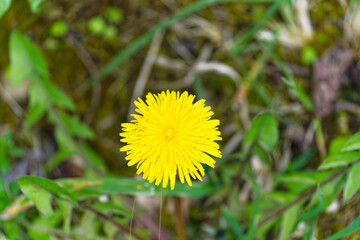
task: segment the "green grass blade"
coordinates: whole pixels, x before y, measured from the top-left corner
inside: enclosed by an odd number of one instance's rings
[[[55,195],[63,198],[66,199],[75,204],[77,204],[76,200],[67,190],[62,187],[60,187],[57,183],[53,181],[48,179],[35,176],[22,176],[24,177],[20,177],[17,181],[19,185],[19,186],[27,184],[29,185],[30,184],[36,187],[40,187],[51,193]]]
[[[9,8],[11,4],[11,0],[0,0],[0,18],[4,15]]]
[[[227,207],[223,207],[222,210],[222,214],[228,223],[231,230],[236,238],[237,239],[243,239],[243,231],[241,226],[238,222],[236,218],[229,208]]]
[[[244,239],[247,240],[252,240],[256,232],[256,226],[260,211],[260,187],[258,183],[254,180],[252,180],[252,183],[255,195],[255,199],[254,206],[251,223],[250,227]]]
[[[275,64],[282,72],[285,76],[286,77],[281,78],[282,81],[292,90],[293,90],[296,95],[300,101],[306,108],[306,109],[311,111],[314,109],[314,105],[311,99],[306,93],[301,86],[294,76],[292,72],[290,71],[279,57],[271,51],[268,50],[271,58]]]
[[[232,48],[230,50],[232,54],[238,54],[244,50],[246,46],[246,42],[250,40],[263,26],[276,12],[281,4],[285,0],[277,0],[264,15],[265,16],[258,21],[257,21],[255,25],[248,30],[244,35],[237,40],[235,40],[236,42]]]

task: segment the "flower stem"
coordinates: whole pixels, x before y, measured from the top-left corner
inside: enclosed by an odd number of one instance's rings
[[[177,224],[177,235],[178,235],[177,239],[182,240],[186,240],[186,234],[184,221],[184,217],[182,211],[182,199],[178,197],[174,197],[175,204],[175,208]]]

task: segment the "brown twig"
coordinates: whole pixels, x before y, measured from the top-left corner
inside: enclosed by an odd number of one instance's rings
[[[113,225],[126,232],[129,234],[130,234],[130,229],[120,223],[116,221],[110,217],[98,211],[90,206],[89,206],[84,203],[79,203],[78,206],[79,207],[84,210],[91,212],[103,220],[113,224]],[[137,234],[138,233],[133,232],[131,234],[135,239],[140,240],[146,240]]]
[[[294,205],[298,203],[304,199],[312,195],[317,190],[318,186],[315,186],[311,188],[302,193],[301,195],[283,207],[279,209],[273,213],[264,218],[259,222],[257,226],[258,228],[260,227],[272,219],[278,217],[288,209]],[[323,186],[332,181],[346,172],[352,166],[360,162],[360,159],[355,162],[343,168],[336,172],[327,179],[323,181],[319,184],[319,186]]]

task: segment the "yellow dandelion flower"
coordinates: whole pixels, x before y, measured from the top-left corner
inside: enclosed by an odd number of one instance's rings
[[[163,187],[165,189],[170,179],[170,185],[172,190],[174,189],[177,173],[182,184],[185,180],[192,187],[190,176],[194,179],[198,178],[202,181],[200,174],[204,177],[204,169],[202,164],[206,164],[214,168],[215,161],[210,155],[221,158],[221,153],[219,150],[219,145],[213,141],[222,139],[220,131],[218,130],[219,120],[211,119],[213,113],[210,107],[206,107],[204,98],[194,103],[195,96],[184,92],[180,95],[180,92],[168,91],[155,95],[150,93],[146,96],[146,103],[139,98],[135,103],[137,114],[132,115],[135,119],[128,123],[122,123],[121,141],[128,144],[119,150],[127,153],[128,167],[137,164],[137,174],[143,173],[143,178],[158,185],[162,182]]]

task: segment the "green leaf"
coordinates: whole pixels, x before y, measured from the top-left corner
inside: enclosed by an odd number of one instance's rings
[[[81,149],[89,161],[95,166],[102,172],[104,173],[106,168],[106,167],[103,160],[102,159],[96,152],[86,145],[84,143],[82,146],[81,144]]]
[[[29,103],[30,107],[34,107],[36,105],[41,105],[41,107],[46,109],[50,107],[51,103],[49,100],[48,93],[45,91],[41,80],[36,78],[32,83],[29,90]]]
[[[283,203],[289,202],[293,200],[297,197],[297,193],[280,191],[276,191],[274,190],[264,195],[265,197],[265,201],[268,202],[268,200],[281,204],[285,204]]]
[[[255,143],[259,144],[262,148],[268,152],[271,152],[275,147],[278,141],[279,134],[278,129],[277,121],[275,117],[271,114],[265,113],[267,114],[263,114],[256,118],[252,125],[246,134],[243,143],[246,150],[251,144]]]
[[[360,159],[360,152],[341,152],[334,155],[332,155],[326,158],[325,159],[319,167],[320,171],[321,170],[332,168],[337,168],[346,166]]]
[[[177,182],[174,190],[170,190],[170,185],[165,189],[161,189],[161,186],[157,186],[153,183],[149,183],[148,181],[144,180],[140,180],[124,178],[108,178],[88,179],[75,178],[71,179],[60,179],[55,181],[59,183],[66,189],[71,192],[75,191],[73,194],[74,196],[82,190],[90,190],[92,194],[96,193],[101,194],[107,193],[108,194],[114,193],[118,194],[137,195],[148,195],[153,196],[155,195],[160,196],[161,194],[164,196],[176,196],[188,198],[199,198],[204,197],[208,195],[216,189],[209,183],[197,182],[193,182],[192,188],[186,184],[181,184],[181,182]],[[77,196],[81,198],[81,193]],[[85,195],[89,193],[85,191]]]
[[[31,106],[28,113],[27,114],[24,122],[24,126],[27,130],[29,128],[39,120],[44,114],[46,110],[46,108],[44,105],[40,104],[36,104],[32,106]]]
[[[313,207],[304,212],[297,220],[297,223],[299,223],[303,221],[309,220],[316,219],[316,216],[323,210],[322,203],[320,202]]]
[[[295,93],[299,99],[302,104],[309,110],[313,110],[314,109],[314,105],[311,99],[302,87],[297,83],[296,87],[293,89]]]
[[[66,233],[70,233],[70,228],[72,216],[71,217],[73,206],[69,202],[58,199],[56,200],[62,213],[63,219],[63,231]]]
[[[40,231],[38,228],[43,226],[37,226],[39,225],[36,224],[28,226],[28,233],[30,238],[31,236],[31,239],[44,240],[51,240],[51,238],[49,234],[43,231]]]
[[[279,174],[276,178],[276,182],[291,183],[289,184],[298,183],[302,183],[310,186],[313,185],[317,184],[327,179],[333,173],[331,172],[320,172],[310,171],[306,172],[304,171],[302,172],[297,172],[291,173]]]
[[[10,57],[11,77],[12,83],[16,86],[18,85],[27,78],[33,76],[33,69],[32,62],[26,47],[26,41],[29,41],[18,33],[15,32],[11,34],[10,41],[10,47],[9,51]]]
[[[298,214],[302,204],[297,204],[287,210],[284,214],[281,221],[280,235],[279,240],[285,240],[289,239],[290,236],[294,229],[296,223],[297,217]]]
[[[15,181],[11,181],[8,185],[9,193],[10,196],[16,196],[20,193],[20,189],[18,185]]]
[[[348,141],[349,140],[349,136],[339,136],[332,140],[329,147],[328,155],[333,155],[338,153],[342,151],[343,148]]]
[[[10,156],[16,157],[20,157],[22,154],[22,152],[20,148],[15,147],[13,141],[11,133],[6,133],[2,135],[0,135],[0,174],[4,174],[9,172],[11,168],[10,160]]]
[[[253,154],[257,156],[258,158],[259,156],[259,158],[263,164],[270,168],[271,168],[271,163],[269,161],[268,157],[267,152],[262,149],[264,148],[262,148],[257,145],[256,144],[253,148]]]
[[[17,180],[20,187],[23,190],[21,186],[26,185],[32,185],[38,187],[36,188],[41,187],[41,188],[50,192],[56,196],[61,197],[70,201],[74,203],[74,204],[78,204],[76,200],[67,190],[62,187],[60,187],[57,183],[52,181],[48,179],[43,178],[34,176],[23,176]]]
[[[30,6],[32,12],[35,13],[39,12],[41,3],[45,1],[43,0],[28,0],[28,2]]]
[[[23,239],[20,237],[23,237],[23,232],[18,222],[16,221],[7,221],[0,223],[2,224],[2,228],[4,231],[4,232],[8,238],[5,240],[18,239]]]
[[[306,225],[312,225],[312,223],[315,219],[316,221],[316,216],[322,211],[323,207],[323,202],[324,196],[321,192],[320,190],[320,186],[318,185],[316,192],[316,194],[318,202],[315,206],[307,210],[298,218],[297,219],[296,226],[301,222],[306,221],[309,223]],[[307,231],[305,231],[304,238],[302,239],[310,239],[308,235],[309,234],[313,231],[311,230]]]
[[[103,226],[103,230],[108,240],[109,239],[114,239],[116,238],[116,234],[117,234],[119,230],[116,226],[109,222],[104,222]]]
[[[339,193],[343,189],[345,182],[343,176],[341,175],[336,178],[327,184],[326,184],[322,186],[318,186],[318,190],[317,194],[313,196],[309,205],[309,207],[311,207],[316,205],[320,202],[321,202],[322,210],[325,210],[337,197]]]
[[[76,108],[74,103],[71,99],[70,97],[69,97],[62,91],[56,86],[48,80],[44,79],[41,79],[40,83],[41,83],[44,89],[46,90],[48,98],[50,98],[52,102],[53,103],[65,108],[66,109],[72,111],[74,111]]]
[[[11,169],[10,160],[8,156],[8,146],[6,140],[7,135],[3,135],[5,136],[0,136],[0,174],[2,174],[6,173]]]
[[[22,154],[22,150],[14,145],[13,138],[11,133],[8,133],[4,135],[3,136],[7,150],[9,155],[15,157],[20,157]]]
[[[327,171],[325,172],[299,172],[291,173],[279,174],[276,178],[276,183],[282,185],[286,186],[287,188],[292,190],[294,192],[300,192],[321,182],[325,180],[330,177],[333,172],[331,171]]]
[[[81,232],[83,232],[85,236],[85,239],[95,239],[96,231],[96,215],[91,212],[87,211],[85,211],[81,218],[79,225]]]
[[[36,207],[40,212],[46,216],[50,216],[53,212],[53,210],[51,204],[52,195],[47,191],[35,184],[29,181],[24,181],[20,179],[18,179],[18,183],[21,190],[29,199],[33,201]]]
[[[15,31],[11,34],[10,39],[9,49],[10,55],[10,65],[11,77],[12,83],[16,86],[28,78],[32,78],[43,77],[47,78],[49,75],[45,62],[40,52],[34,44],[27,38],[18,32]]]
[[[76,116],[71,117],[64,113],[59,111],[58,114],[58,115],[64,124],[71,135],[80,137],[90,139],[94,137],[94,133],[93,132],[88,126],[81,122],[80,121]]]
[[[360,163],[358,163],[356,164],[350,168],[345,186],[344,195],[344,200],[345,202],[349,200],[360,188],[360,183],[359,179],[360,173]]]
[[[51,235],[52,229],[56,228],[59,224],[61,220],[61,212],[57,210],[52,215],[48,216],[41,216],[37,218],[32,218],[31,222],[26,223],[26,227],[30,237],[30,239],[43,240],[51,240],[52,234]]]
[[[227,207],[223,207],[222,210],[222,214],[227,221],[230,227],[230,228],[235,236],[236,239],[243,239],[243,233],[241,225],[240,225],[232,212]]]
[[[310,111],[314,109],[314,105],[311,99],[304,90],[296,79],[293,74],[283,62],[276,54],[271,54],[271,56],[276,65],[280,68],[283,73],[284,73],[285,77],[281,78],[282,81],[292,90],[293,90],[295,94],[304,106]]]
[[[101,202],[97,202],[92,205],[92,207],[93,207],[99,211],[107,214],[112,213],[119,214],[124,216],[131,217],[132,215],[132,211],[130,211],[118,205],[116,205],[112,203],[107,202],[105,203]]]
[[[55,131],[55,136],[57,143],[62,151],[71,152],[77,152],[77,148],[75,144],[73,139],[66,132],[61,130],[60,128],[56,128]],[[59,158],[59,162],[61,162]],[[55,165],[51,165],[49,166],[53,166]]]
[[[9,204],[10,204],[10,200],[7,194],[4,182],[2,178],[0,178],[0,212],[2,212],[5,207]]]
[[[360,228],[360,216],[358,216],[349,226],[333,235],[323,240],[335,240],[340,239],[354,232]]]
[[[29,128],[34,124],[43,116],[46,111],[50,107],[51,103],[49,100],[48,94],[44,90],[44,88],[41,80],[36,78],[32,83],[30,86],[29,93],[29,109],[24,122],[24,127],[28,129]]]
[[[342,149],[342,151],[348,151],[359,150],[360,148],[360,132],[357,132],[359,133],[354,134],[346,143]]]
[[[11,4],[11,0],[0,0],[0,18],[4,15],[10,6]]]
[[[252,240],[256,232],[257,226],[256,228],[257,221],[260,211],[260,189],[259,185],[255,180],[251,179],[249,179],[253,187],[254,194],[255,196],[254,205],[251,218],[250,226],[246,235],[244,238],[244,240]]]

